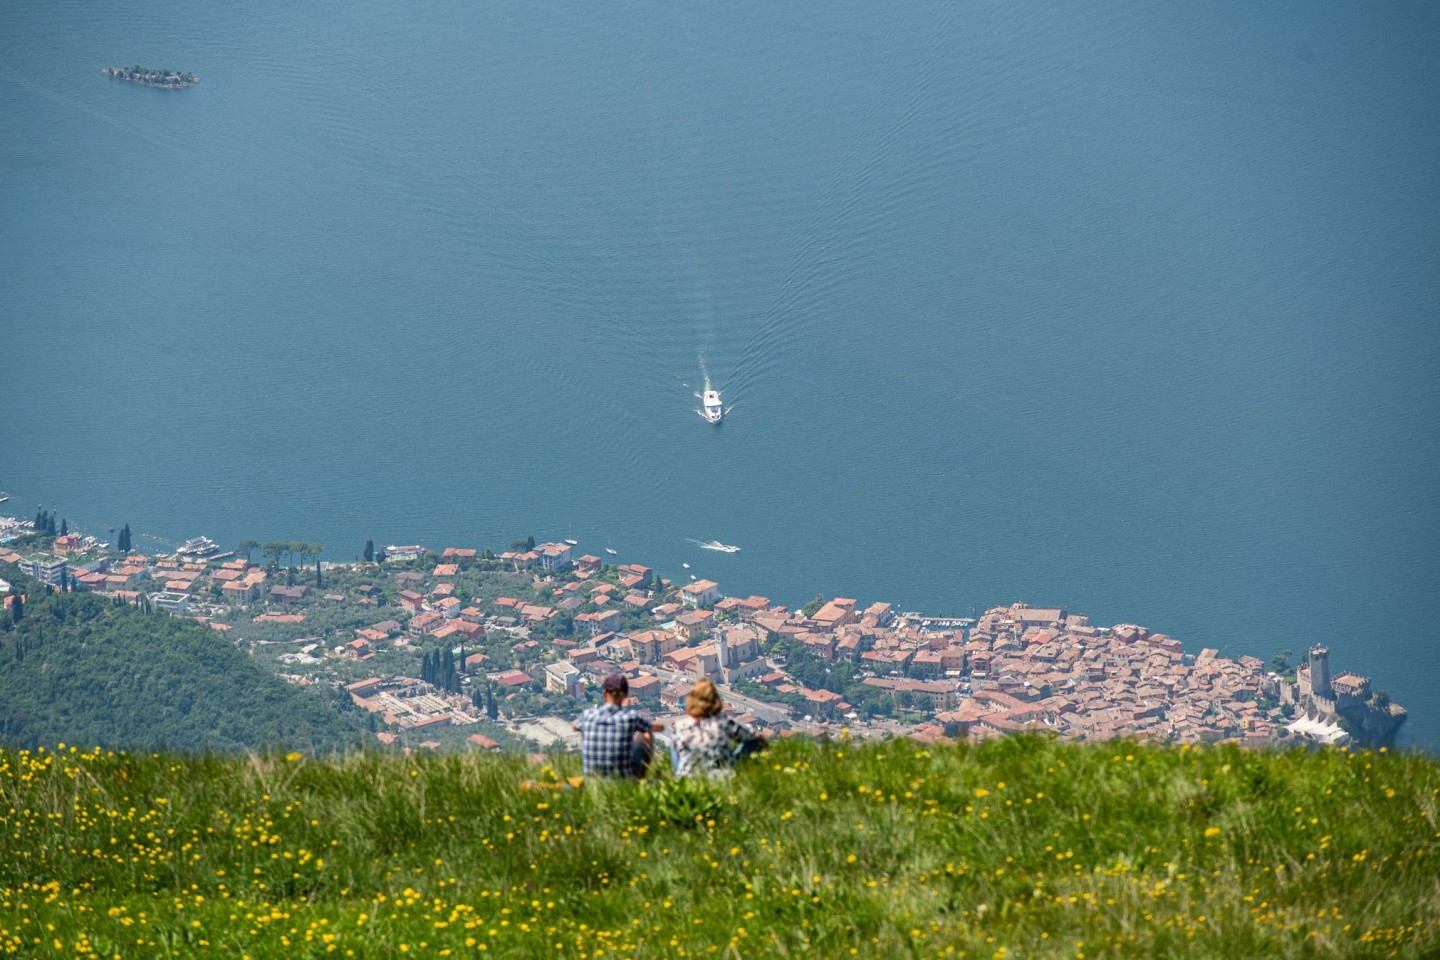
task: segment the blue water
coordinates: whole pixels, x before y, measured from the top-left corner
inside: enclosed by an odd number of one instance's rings
[[[1335,669],[1363,672],[1411,709],[1410,743],[1440,747],[1440,658],[1432,616],[1440,597],[1440,66],[1440,8],[1428,3],[1120,4],[969,2],[526,3],[96,4],[11,0],[0,22],[0,479],[25,516],[40,502],[95,533],[122,523],[165,538],[310,539],[349,559],[365,541],[503,546],[516,536],[573,537],[682,578],[682,560],[732,593],[759,592],[793,604],[823,592],[954,614],[1018,599],[1163,629],[1188,645],[1261,655],[1328,642]],[[102,79],[99,66],[132,63],[195,71],[202,85],[173,93]],[[691,412],[705,370],[734,408],[718,429]],[[741,544],[734,556],[699,551],[687,537]]]

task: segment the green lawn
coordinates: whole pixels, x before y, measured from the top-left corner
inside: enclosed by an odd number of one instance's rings
[[[1440,953],[1440,879],[1437,812],[1440,768],[1428,757],[1393,753],[1283,752],[1153,747],[1122,743],[1081,747],[1027,736],[973,747],[784,743],[718,787],[585,782],[580,788],[541,786],[579,773],[573,756],[541,769],[513,756],[355,754],[337,758],[136,756],[73,750],[0,754],[0,954],[22,956],[193,957],[695,957],[1175,957],[1432,957]]]

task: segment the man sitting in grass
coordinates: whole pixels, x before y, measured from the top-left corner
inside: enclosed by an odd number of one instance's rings
[[[635,708],[624,704],[628,694],[628,680],[619,673],[606,676],[602,683],[603,702],[585,710],[572,725],[582,733],[582,757],[584,774],[638,779],[644,776],[653,755],[653,732],[664,729],[662,724],[652,722]]]

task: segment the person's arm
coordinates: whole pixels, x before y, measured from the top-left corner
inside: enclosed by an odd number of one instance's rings
[[[727,715],[726,719],[729,724],[729,732],[733,740],[738,740],[742,742],[758,742],[760,750],[768,746],[768,740],[752,727],[735,720]]]

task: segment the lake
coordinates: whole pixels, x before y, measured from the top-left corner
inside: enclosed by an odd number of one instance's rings
[[[1165,4],[741,2],[694,9],[656,2],[484,4],[90,4],[11,0],[0,40],[0,481],[21,516],[42,502],[90,533],[124,524],[153,536],[318,540],[333,560],[355,557],[364,542],[503,547],[516,537],[567,538],[683,579],[682,561],[729,592],[800,604],[820,592],[956,615],[1016,599],[1152,627],[1200,648],[1264,656],[1326,642],[1334,670],[1362,672],[1410,709],[1408,743],[1440,746],[1440,657],[1428,612],[1440,595],[1440,69],[1440,8],[1424,3]],[[196,72],[200,86],[169,92],[101,77],[100,66],[132,64]],[[707,375],[732,409],[718,428],[695,416]],[[712,537],[744,548],[731,555],[696,548]]]

